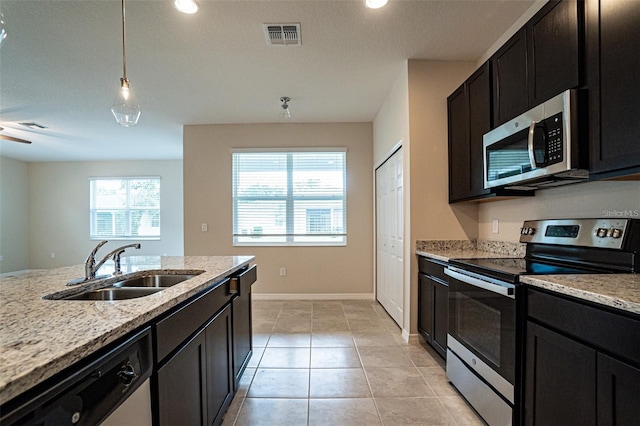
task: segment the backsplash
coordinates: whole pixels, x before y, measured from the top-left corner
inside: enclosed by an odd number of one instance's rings
[[[524,257],[526,250],[525,244],[502,241],[480,240],[418,240],[416,243],[416,251],[428,252],[446,250],[477,250],[489,252],[502,255],[506,257]]]

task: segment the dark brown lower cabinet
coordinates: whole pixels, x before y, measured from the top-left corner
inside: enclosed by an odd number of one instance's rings
[[[640,322],[640,316],[610,309],[541,291],[528,289],[524,374],[523,420],[525,425],[592,425],[607,426],[638,425],[640,421]]]
[[[233,396],[232,344],[231,327],[231,309],[229,304],[212,319],[193,337],[186,342],[157,372],[158,404],[158,423],[162,426],[191,426],[219,425]]]
[[[257,278],[257,267],[254,266],[235,277],[235,283],[237,295],[232,301],[233,333],[233,350],[234,356],[233,363],[234,385],[236,391],[239,387],[239,382],[246,366],[250,359],[252,354],[252,308],[251,298],[252,296],[251,287]]]
[[[444,272],[445,264],[437,262],[420,257],[419,260],[419,285],[418,330],[428,343],[444,358],[446,358],[447,337],[448,329],[448,284]]]
[[[216,316],[205,328],[206,352],[206,384],[207,392],[206,396],[208,425],[218,425],[222,423],[222,419],[231,401],[234,391],[232,334],[231,308],[228,304],[225,309]]]
[[[640,423],[640,369],[598,352],[597,361],[598,365],[597,372],[597,401],[598,425],[636,425]]]
[[[205,355],[206,351],[205,342],[205,333],[203,329],[191,339],[163,366],[157,371],[158,407],[158,422],[160,426],[183,425],[206,425],[205,387],[206,371]]]
[[[525,375],[525,425],[568,425],[572,424],[584,426],[596,425],[596,351],[550,330],[529,321],[527,325],[527,359]]]

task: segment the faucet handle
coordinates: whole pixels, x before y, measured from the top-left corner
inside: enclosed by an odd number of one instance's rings
[[[122,275],[121,266],[121,256],[123,252],[124,254],[125,249],[122,249],[115,252],[112,258],[114,262],[114,269],[113,276]]]
[[[104,240],[100,242],[96,245],[96,246],[91,252],[88,257],[86,262],[89,263],[95,263],[95,256],[98,250],[107,243],[108,243],[108,240]]]

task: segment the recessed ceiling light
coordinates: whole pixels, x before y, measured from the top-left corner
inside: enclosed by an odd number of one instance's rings
[[[388,3],[388,0],[365,0],[365,6],[371,9],[376,9],[380,8],[384,6]]]
[[[183,13],[190,14],[194,14],[199,10],[199,6],[196,0],[175,0],[174,5],[177,10]]]

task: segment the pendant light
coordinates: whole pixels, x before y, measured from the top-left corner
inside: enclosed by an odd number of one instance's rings
[[[7,36],[7,31],[6,24],[4,20],[4,16],[0,11],[0,48]]]
[[[291,119],[291,114],[289,108],[288,102],[290,101],[290,97],[281,97],[280,100],[283,104],[281,106],[283,110],[280,114],[281,119],[286,120]]]
[[[137,125],[141,111],[135,95],[131,89],[130,84],[126,74],[126,47],[125,16],[125,0],[121,0],[122,8],[122,41],[123,63],[123,76],[120,80],[121,84],[120,88],[114,100],[111,110],[118,124],[123,127],[131,127]]]

